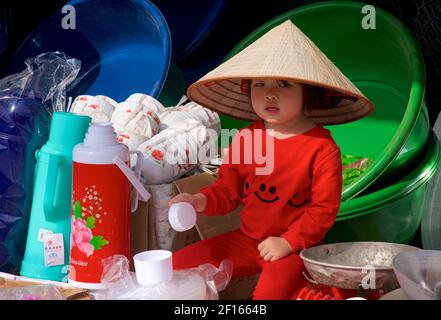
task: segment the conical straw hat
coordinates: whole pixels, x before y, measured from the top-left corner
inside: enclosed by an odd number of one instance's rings
[[[305,114],[318,124],[336,124],[350,122],[365,117],[373,111],[374,106],[363,94],[324,54],[318,47],[289,20],[287,21],[274,28],[253,43],[190,86],[187,92],[188,97],[195,102],[219,113],[243,120],[254,121],[260,118],[253,110],[247,88],[243,86],[249,82],[245,79],[262,78],[274,78],[289,79],[301,83],[318,86],[326,89],[324,107],[313,110],[304,110]]]

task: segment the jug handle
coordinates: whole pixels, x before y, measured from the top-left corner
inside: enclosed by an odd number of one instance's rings
[[[34,170],[33,185],[33,190],[34,190],[36,182],[36,176],[38,171],[38,167],[39,157],[40,149],[37,149],[35,152],[35,157],[36,161]]]
[[[140,169],[135,168],[135,173],[131,170],[121,158],[115,156],[114,162],[118,167],[124,174],[131,183],[135,189],[136,197],[135,196],[136,202],[132,199],[132,212],[137,209],[137,204],[138,194],[142,201],[147,202],[150,197],[150,193],[148,192],[135,174],[137,171],[140,175]],[[141,155],[138,154],[137,166],[140,162],[139,161],[140,156],[142,156],[142,153],[136,150],[135,153],[139,152]]]
[[[53,172],[53,175],[47,175],[46,186],[45,190],[43,190],[44,194],[43,198],[44,200],[43,206],[46,217],[47,216],[51,215],[53,211],[53,205],[56,183],[58,172],[59,160],[59,156],[57,155],[50,154],[48,162],[47,167],[48,168],[46,172]]]

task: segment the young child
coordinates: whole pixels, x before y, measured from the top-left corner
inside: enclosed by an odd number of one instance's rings
[[[302,274],[304,266],[299,254],[301,250],[321,243],[335,221],[340,205],[342,186],[342,168],[340,151],[329,131],[321,125],[350,122],[366,116],[373,111],[373,105],[291,21],[286,21],[266,34],[191,86],[187,95],[196,102],[217,112],[254,122],[236,135],[220,168],[218,179],[213,185],[203,188],[196,194],[179,194],[169,202],[190,202],[197,212],[207,215],[225,215],[242,204],[240,229],[198,242],[174,253],[173,264],[175,269],[191,268],[204,263],[211,263],[217,266],[224,259],[232,260],[234,266],[233,278],[261,273],[253,295],[253,299],[295,299],[299,290],[307,284]],[[272,140],[273,148],[262,148],[267,159],[271,156],[272,170],[265,174],[257,174],[255,170],[263,165],[255,161],[248,163],[242,162],[250,151],[253,155],[257,137],[264,147]],[[234,154],[239,149],[241,163],[234,163]]]

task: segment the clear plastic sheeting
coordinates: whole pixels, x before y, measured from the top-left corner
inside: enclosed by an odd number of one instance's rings
[[[425,211],[421,223],[421,235],[423,247],[424,249],[437,250],[441,250],[441,168],[438,168],[438,170],[433,178],[428,182],[426,191],[427,197],[426,196]],[[441,112],[438,116],[433,128],[439,142],[441,143]]]
[[[64,296],[60,289],[55,286],[51,285],[37,285],[33,286],[24,287],[2,288],[0,290],[0,300],[65,300]]]
[[[0,270],[12,273],[17,272],[23,255],[26,238],[32,199],[34,172],[36,161],[36,151],[48,140],[51,112],[64,110],[66,86],[73,81],[80,69],[80,61],[68,57],[62,52],[50,52],[26,59],[27,68],[23,71],[6,77],[0,80],[0,226]]]
[[[42,102],[49,113],[57,111],[65,111],[66,94],[66,87],[75,79],[79,72],[81,67],[81,61],[67,56],[62,52],[47,52],[34,57],[27,58],[24,63],[26,64],[26,69],[19,73],[10,75],[0,80],[0,97],[12,95],[16,97],[26,97],[31,99],[35,99]]]
[[[223,260],[217,269],[213,264],[204,264],[199,267],[181,270],[174,270],[172,280],[149,286],[142,286],[137,283],[135,273],[129,271],[129,262],[125,256],[120,255],[116,255],[103,260],[104,269],[101,281],[103,289],[95,294],[95,299],[100,300],[215,300],[219,299],[218,293],[226,288],[232,276],[233,265],[231,261],[227,260]]]
[[[408,298],[412,300],[441,300],[441,251],[437,250],[418,250],[418,251],[402,253],[396,256],[393,261],[393,268],[396,276],[402,289]]]

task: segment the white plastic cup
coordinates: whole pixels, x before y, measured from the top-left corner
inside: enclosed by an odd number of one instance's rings
[[[173,229],[179,232],[185,231],[191,229],[195,225],[197,216],[195,211],[193,207],[190,203],[186,202],[180,202],[174,204],[170,206],[169,211],[169,223]]]
[[[137,254],[133,257],[134,261],[136,277],[139,284],[143,286],[148,286],[171,280],[173,275],[172,266],[172,252],[165,250],[151,250],[143,252]]]

